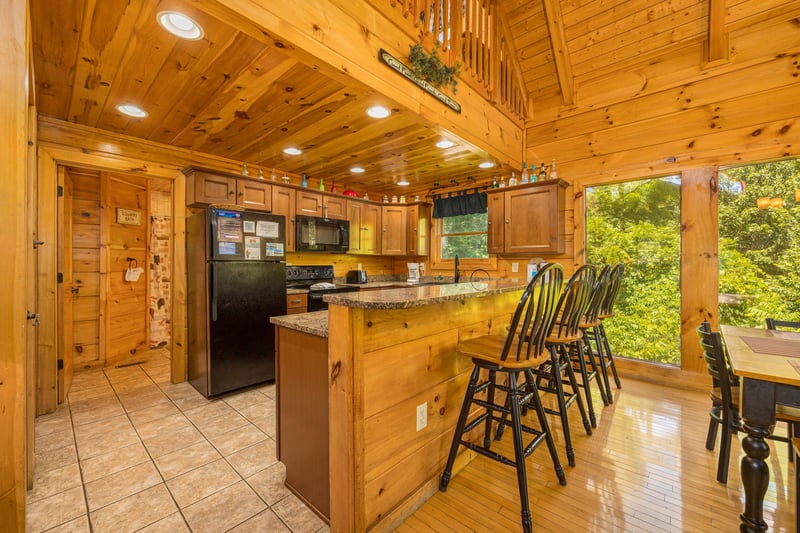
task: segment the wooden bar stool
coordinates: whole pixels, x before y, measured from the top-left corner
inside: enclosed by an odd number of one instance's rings
[[[474,366],[459,416],[448,458],[440,482],[440,490],[445,492],[450,481],[452,469],[459,447],[464,446],[482,455],[516,468],[517,473],[523,531],[530,532],[532,528],[528,497],[525,460],[543,441],[547,444],[559,483],[565,486],[566,480],[539,396],[532,370],[547,358],[545,340],[552,328],[556,315],[556,305],[563,281],[563,270],[558,264],[548,264],[541,268],[525,289],[513,316],[507,335],[486,335],[461,342],[457,348],[458,353],[471,358]],[[514,457],[510,458],[491,450],[493,422],[510,426],[513,434]],[[539,429],[523,424],[521,411],[523,406],[533,407],[538,419]],[[477,445],[468,433],[483,424],[483,443]],[[468,421],[473,405],[480,408],[478,414]],[[527,445],[523,441],[523,432],[534,436]],[[519,384],[517,378],[522,373],[525,384]],[[505,393],[501,401],[495,397],[497,392]],[[485,391],[485,399],[477,396]],[[500,379],[504,374],[507,380]]]
[[[611,268],[608,281],[609,285],[598,316],[600,322],[597,328],[597,334],[603,346],[603,360],[601,364],[604,374],[609,368],[612,372],[617,390],[621,388],[621,382],[615,365],[613,352],[610,345],[605,329],[604,324],[605,320],[614,316],[614,307],[619,296],[624,268],[623,264],[620,263]],[[610,397],[610,386],[607,375],[604,375],[604,381]]]
[[[610,275],[610,267],[606,264],[596,276],[591,293],[589,304],[579,326],[583,334],[582,353],[576,350],[572,351],[573,368],[580,368],[584,384],[594,379],[598,386],[604,406],[613,402],[610,389],[606,375],[605,368],[602,364],[605,359],[603,352],[603,344],[599,337],[597,328],[600,323],[599,315],[609,286],[608,279]]]

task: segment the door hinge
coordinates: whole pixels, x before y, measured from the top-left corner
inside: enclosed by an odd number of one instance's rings
[[[29,311],[27,311],[26,315],[26,319],[31,320],[32,320],[32,325],[37,327],[40,323],[40,317],[38,313],[33,313]]]
[[[63,283],[63,273],[59,272],[57,274],[57,283]]]
[[[42,241],[34,239],[33,242],[33,248],[37,250],[38,246],[46,244],[45,243],[45,241]]]
[[[63,197],[63,186],[59,185],[57,187],[57,196],[59,197]]]
[[[57,359],[57,370],[63,370],[64,366],[64,362],[63,359]]]

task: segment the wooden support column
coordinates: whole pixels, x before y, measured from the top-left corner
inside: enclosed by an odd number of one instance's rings
[[[728,59],[728,40],[725,26],[726,0],[709,0],[709,10],[708,33],[706,52],[706,59],[707,63],[723,62]]]
[[[28,239],[26,224],[26,189],[28,106],[28,89],[26,84],[29,68],[29,38],[27,12],[27,2],[23,0],[11,0],[4,3],[4,23],[0,29],[0,104],[0,158],[3,163],[3,177],[0,181],[0,242],[5,258],[0,263],[0,292],[3,296],[0,305],[0,420],[0,524],[3,531],[24,531],[25,502],[26,412],[26,269],[27,247],[33,245]]]
[[[681,180],[681,365],[684,371],[701,373],[705,371],[705,366],[695,330],[704,321],[709,321],[716,330],[718,326],[718,207],[717,168],[704,168],[683,172]]]
[[[549,32],[552,51],[562,95],[562,103],[566,106],[571,106],[574,102],[574,78],[565,34],[563,21],[560,4],[559,0],[544,0],[544,9],[547,25]]]

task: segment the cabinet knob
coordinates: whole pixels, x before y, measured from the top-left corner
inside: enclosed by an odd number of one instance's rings
[[[506,224],[510,224],[510,222],[507,218],[505,221]]]

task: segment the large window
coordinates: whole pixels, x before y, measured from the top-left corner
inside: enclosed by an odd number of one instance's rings
[[[789,160],[725,169],[719,177],[719,263],[720,323],[742,326],[764,327],[766,317],[800,322],[800,197],[800,160]]]
[[[483,213],[453,216],[440,219],[439,244],[440,259],[452,259],[457,255],[462,259],[484,259],[489,257],[487,245],[488,229],[488,213]]]
[[[613,319],[606,321],[605,328],[614,345],[615,354],[638,359],[680,365],[680,180],[677,176],[586,188],[586,224],[587,262],[596,265],[622,262],[625,266],[622,288]]]

